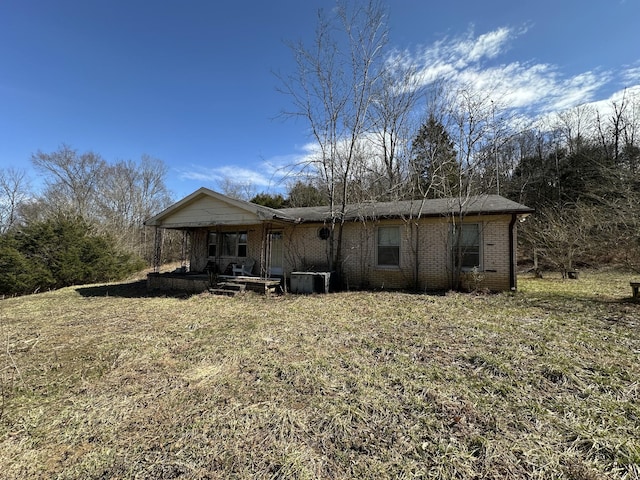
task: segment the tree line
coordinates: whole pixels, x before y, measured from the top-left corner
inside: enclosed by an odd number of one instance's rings
[[[477,194],[498,194],[536,209],[536,213],[520,225],[520,249],[526,261],[536,259],[536,267],[557,269],[563,273],[580,267],[613,264],[640,271],[640,130],[640,96],[628,92],[599,110],[592,106],[583,105],[559,112],[533,124],[510,123],[501,118],[492,124],[496,117],[491,111],[485,112],[484,127],[451,123],[446,114],[427,111],[425,120],[412,130],[408,129],[401,152],[395,155],[394,163],[384,161],[386,152],[365,138],[362,144],[367,153],[352,161],[351,169],[359,174],[346,175],[332,185],[324,171],[325,165],[318,165],[314,159],[305,164],[305,179],[291,181],[285,196],[264,194],[252,196],[251,201],[275,208],[326,205],[346,205],[373,201],[416,200],[435,198],[458,198],[463,200]],[[482,111],[469,109],[465,114],[480,124]],[[330,166],[338,173],[342,167],[337,164]],[[334,220],[339,226],[339,207]],[[476,138],[470,137],[475,128],[478,133]],[[458,112],[456,118],[464,117]]]
[[[497,86],[482,86],[445,79],[426,81],[411,57],[388,47],[387,11],[378,0],[344,2],[329,12],[319,11],[315,40],[310,44],[290,43],[297,70],[278,75],[281,90],[291,105],[281,113],[285,117],[304,121],[315,146],[314,152],[290,168],[296,176],[289,189],[288,204],[301,207],[306,198],[328,205],[334,250],[329,255],[338,270],[342,259],[342,231],[347,205],[373,201],[391,201],[405,199],[453,198],[457,210],[451,220],[463,221],[465,203],[475,194],[497,193],[536,209],[538,213],[521,226],[521,246],[531,258],[535,251],[546,265],[565,272],[578,266],[614,262],[640,268],[639,185],[640,143],[640,98],[636,90],[627,92],[600,109],[586,105],[532,119],[508,104],[508,93]]]
[[[42,187],[39,192],[32,191],[31,180],[24,169],[12,168],[0,170],[0,295],[20,294],[75,284],[119,279],[150,264],[153,254],[153,236],[143,225],[144,220],[166,207],[172,200],[165,183],[167,166],[160,160],[144,155],[138,161],[126,160],[110,163],[94,152],[80,152],[67,145],[62,145],[56,151],[47,153],[39,151],[32,155],[31,161]]]

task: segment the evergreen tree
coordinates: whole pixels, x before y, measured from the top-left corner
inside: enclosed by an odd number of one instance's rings
[[[269,193],[262,193],[258,194],[251,199],[250,202],[260,205],[276,209],[283,208],[285,203],[285,200],[283,196],[279,194],[275,195],[267,194]]]
[[[0,294],[23,294],[45,289],[58,288],[71,285],[116,280],[143,268],[144,263],[130,254],[118,251],[112,238],[94,233],[93,229],[84,221],[78,217],[56,216],[42,222],[33,223],[0,237]]]
[[[413,181],[416,192],[414,196],[426,196],[430,198],[439,198],[455,196],[459,193],[459,182],[460,170],[453,142],[443,124],[431,115],[419,129],[412,143],[412,159]]]

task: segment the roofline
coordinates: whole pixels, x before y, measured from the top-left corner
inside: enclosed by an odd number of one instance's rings
[[[375,215],[375,220],[386,219],[393,219],[412,218],[416,219],[421,218],[442,218],[453,217],[459,214],[456,212],[451,212],[447,213],[422,213],[418,216],[409,214],[383,214]],[[473,211],[463,212],[463,216],[476,216],[515,215],[529,215],[535,213],[534,209],[526,210],[517,210],[486,211]],[[307,223],[324,223],[331,221],[331,217],[329,216],[323,219],[307,219],[303,217],[297,219],[296,223],[302,224]],[[348,215],[345,219],[345,221],[358,221],[360,217]]]
[[[347,221],[357,221],[363,214],[371,218],[380,219],[416,218],[441,218],[452,217],[457,215],[466,216],[499,215],[527,215],[535,213],[535,209],[525,206],[501,196],[484,194],[471,197],[472,203],[470,209],[463,205],[458,208],[454,206],[447,211],[429,212],[423,212],[421,207],[416,207],[423,201],[429,201],[429,199],[406,200],[410,205],[405,212],[401,213],[389,212],[391,213],[374,213],[361,210],[361,207],[370,207],[374,208],[379,204],[397,203],[395,202],[367,202],[360,204],[348,204],[344,220]],[[484,200],[490,197],[499,197],[504,200],[508,200],[513,204],[523,208],[509,208],[490,210],[482,207]],[[308,219],[303,214],[298,219],[298,223],[320,223],[330,221],[334,218],[328,211],[325,217],[321,218],[317,217]],[[307,208],[312,209],[318,207],[301,207],[300,211]],[[326,212],[319,212],[316,215],[321,215]],[[339,216],[339,211],[335,216]]]
[[[288,210],[296,210],[296,208],[288,209],[275,209],[249,202],[232,198],[209,189],[204,186],[173,204],[161,212],[145,221],[143,225],[176,229],[212,226],[201,222],[185,224],[166,225],[162,223],[163,219],[193,201],[200,196],[205,195],[234,206],[251,213],[257,217],[257,224],[270,221],[295,224],[306,223],[325,223],[333,219],[328,211],[326,216],[320,218],[325,212],[311,212],[315,207],[301,207],[302,212],[295,212],[303,214],[305,209],[310,209],[311,218],[307,219],[303,215],[295,218],[284,213]],[[491,195],[480,195],[473,198],[471,209],[467,210],[462,206],[462,211],[452,208],[448,211],[432,212],[422,212],[422,207],[418,208],[416,212],[412,210],[424,200],[408,201],[409,205],[406,212],[402,213],[347,212],[343,221],[358,221],[362,214],[372,213],[371,218],[379,219],[420,218],[444,218],[458,215],[469,216],[498,215],[524,215],[533,214],[535,210],[512,201],[512,204],[521,208],[508,208],[489,211],[478,206],[473,208],[481,197],[487,198]],[[351,204],[347,206],[352,208],[365,206],[374,207],[378,204],[395,203],[393,202],[371,202],[363,204]]]
[[[269,219],[288,222],[295,222],[296,220],[286,216],[274,209],[249,202],[232,198],[214,191],[205,187],[202,187],[150,218],[143,222],[145,226],[162,226],[162,219],[168,216],[173,212],[178,210],[198,197],[202,195],[206,195],[254,214],[261,220],[269,220]],[[178,228],[175,225],[170,228]]]

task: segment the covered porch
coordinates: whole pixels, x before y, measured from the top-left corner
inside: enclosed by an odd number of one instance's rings
[[[284,217],[276,210],[229,198],[207,189],[200,189],[173,206],[148,220],[145,224],[155,229],[153,272],[149,274],[147,284],[150,289],[181,290],[191,292],[200,292],[210,289],[216,289],[218,283],[229,283],[242,284],[244,289],[260,291],[271,291],[284,279],[284,255],[283,232],[285,226],[295,222],[295,220]],[[164,233],[169,230],[182,231],[181,267],[172,272],[159,273],[163,261],[162,249],[164,242]]]

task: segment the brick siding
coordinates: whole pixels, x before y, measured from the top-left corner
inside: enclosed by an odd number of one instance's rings
[[[443,218],[423,218],[418,221],[386,220],[371,222],[351,222],[344,225],[343,240],[343,285],[348,288],[442,290],[450,288],[452,272],[450,248],[450,222]],[[480,252],[482,268],[477,275],[464,271],[461,277],[463,286],[467,288],[475,287],[497,291],[510,289],[509,230],[511,215],[496,215],[477,217],[465,217],[464,222],[480,224],[481,240]],[[325,271],[329,269],[330,241],[321,239],[318,233],[323,224],[298,224],[273,229],[283,231],[285,273],[289,275],[293,271]],[[377,248],[376,229],[380,226],[399,226],[401,235],[400,244],[400,266],[377,266]],[[248,230],[247,256],[255,259],[254,274],[261,274],[264,270],[264,240],[267,227],[254,226],[247,228],[226,228],[218,231],[231,231]],[[191,239],[191,266],[194,271],[201,271],[207,263],[207,229],[192,230]],[[220,267],[222,271],[229,262],[241,262],[243,259],[222,257]]]

